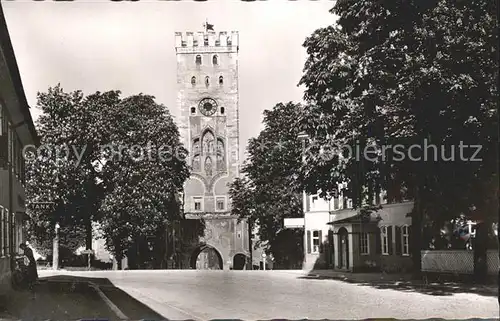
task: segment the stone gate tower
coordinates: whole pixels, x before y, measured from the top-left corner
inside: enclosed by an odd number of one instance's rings
[[[237,268],[234,262],[248,257],[248,231],[246,222],[237,223],[237,218],[231,215],[231,201],[228,194],[230,184],[239,174],[239,135],[238,50],[238,31],[224,32],[176,32],[175,37],[177,64],[177,79],[178,93],[177,104],[180,111],[178,123],[183,144],[189,150],[188,164],[192,167],[191,176],[184,186],[184,213],[186,219],[204,222],[204,233],[193,237],[193,247],[187,253],[183,253],[184,261],[183,267],[198,268]],[[203,262],[203,254],[209,247],[214,254],[211,262]],[[210,260],[206,254],[205,261]]]

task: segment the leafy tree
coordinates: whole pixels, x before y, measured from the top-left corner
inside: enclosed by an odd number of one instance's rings
[[[38,107],[42,109],[43,113],[38,120],[37,125],[38,132],[41,138],[41,147],[35,151],[30,149],[25,155],[27,162],[27,197],[30,203],[37,202],[54,202],[56,207],[52,210],[41,210],[31,211],[32,220],[29,225],[29,233],[43,249],[52,249],[46,242],[52,240],[55,234],[55,225],[58,221],[62,227],[62,232],[67,231],[69,239],[77,240],[81,244],[82,238],[79,227],[85,226],[84,221],[90,221],[95,208],[98,187],[94,186],[93,200],[85,196],[89,193],[82,182],[91,181],[95,177],[92,172],[88,170],[91,166],[85,158],[80,160],[77,154],[81,155],[82,147],[86,145],[86,138],[92,137],[90,126],[86,122],[90,114],[85,112],[85,103],[82,93],[77,91],[70,94],[64,93],[60,85],[49,89],[47,93],[38,93]],[[85,234],[90,236],[86,238],[87,248],[91,245],[91,229],[87,229]],[[89,207],[81,206],[86,203]]]
[[[498,66],[496,47],[498,38],[493,3],[482,1],[376,1],[339,1],[331,12],[339,16],[338,25],[317,30],[304,43],[309,55],[300,84],[306,85],[305,98],[308,102],[302,124],[314,143],[307,154],[307,160],[302,179],[308,190],[321,188],[325,196],[334,189],[339,181],[349,181],[348,193],[353,197],[355,207],[361,207],[364,200],[371,200],[374,191],[384,188],[388,191],[389,198],[396,201],[404,198],[415,198],[415,209],[412,218],[414,244],[420,244],[420,230],[423,219],[432,220],[437,226],[463,212],[489,222],[497,212],[498,192],[497,157],[497,115],[495,104],[498,99],[496,82]],[[407,148],[414,144],[425,148],[425,143],[438,145],[436,159],[424,160],[425,151],[413,152],[413,160],[408,157],[398,161],[390,148],[385,154],[383,147],[401,144]],[[333,153],[331,157],[324,157],[324,150],[358,145],[362,151],[368,145],[386,157],[374,160],[358,159],[352,155]],[[482,149],[476,156],[481,162],[458,159],[460,141],[465,145],[481,145]],[[447,157],[455,145],[455,160],[445,161],[440,150],[444,146]],[[414,247],[415,269],[420,270],[420,248]],[[463,156],[470,159],[476,150],[465,149]]]
[[[248,158],[242,169],[245,178],[236,179],[232,184],[230,191],[232,202],[233,213],[249,219],[251,224],[256,224],[260,227],[258,234],[260,242],[266,244],[268,251],[273,253],[277,261],[282,261],[284,257],[297,257],[301,251],[301,247],[284,247],[283,243],[296,244],[301,244],[301,233],[291,233],[283,228],[283,218],[288,217],[302,217],[302,199],[301,190],[297,180],[298,172],[301,165],[301,144],[297,137],[299,133],[298,122],[301,113],[302,105],[291,103],[277,104],[273,109],[264,111],[264,128],[257,137],[250,140],[248,146]]]
[[[153,97],[140,94],[121,100],[119,91],[100,92],[84,97],[80,91],[65,93],[59,85],[38,96],[38,105],[44,112],[37,123],[43,149],[28,159],[28,195],[30,202],[41,201],[53,201],[56,205],[55,211],[33,211],[33,219],[30,225],[30,232],[40,245],[54,237],[54,224],[59,221],[63,233],[75,231],[67,236],[81,241],[81,234],[75,232],[85,228],[87,249],[91,249],[92,233],[92,221],[100,222],[105,234],[106,244],[120,263],[127,246],[139,235],[155,235],[167,219],[178,212],[178,203],[175,196],[189,174],[183,158],[185,151],[179,143],[178,130],[165,107],[155,103]],[[134,153],[145,152],[142,158]]]
[[[100,210],[102,216],[101,224],[106,240],[106,245],[120,262],[126,250],[135,242],[134,236],[156,236],[164,227],[165,221],[176,218],[179,214],[179,204],[176,195],[182,188],[184,182],[189,176],[188,168],[185,162],[186,150],[182,147],[177,127],[165,107],[154,102],[154,97],[141,94],[124,99],[119,103],[109,107],[107,111],[106,126],[114,129],[110,134],[110,143],[104,151],[108,156],[101,170],[106,183],[106,191]]]

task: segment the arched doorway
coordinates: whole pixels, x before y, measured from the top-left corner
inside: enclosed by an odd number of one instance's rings
[[[218,251],[213,247],[209,245],[201,245],[195,250],[191,256],[190,265],[192,269],[217,270],[223,270],[223,262],[222,257]]]
[[[233,256],[233,270],[244,270],[246,265],[247,257],[246,255],[239,253]]]
[[[345,227],[341,227],[338,232],[339,246],[339,267],[342,269],[348,269],[349,267],[349,249],[348,236],[348,232],[346,228]]]

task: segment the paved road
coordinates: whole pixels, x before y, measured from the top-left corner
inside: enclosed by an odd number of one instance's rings
[[[193,270],[171,271],[119,271],[97,272],[59,272],[59,274],[68,274],[93,277],[105,277],[111,280],[114,284],[168,319],[191,319],[198,320],[221,319],[234,319],[255,320],[283,318],[294,319],[308,318],[313,319],[345,319],[384,318],[416,319],[437,317],[446,319],[487,318],[499,318],[499,308],[497,298],[470,294],[457,294],[446,296],[435,296],[421,293],[379,289],[331,280],[322,280],[300,279],[300,273],[277,271],[197,271]],[[54,272],[40,271],[40,276],[48,276]]]

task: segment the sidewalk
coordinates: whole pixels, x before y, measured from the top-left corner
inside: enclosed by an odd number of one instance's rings
[[[486,296],[498,296],[498,281],[490,285],[474,284],[470,284],[455,282],[426,282],[423,280],[413,280],[411,274],[397,274],[375,273],[354,273],[329,270],[314,270],[310,271],[298,270],[275,270],[274,272],[295,274],[300,278],[304,279],[333,280],[337,280],[349,283],[365,286],[371,286],[382,289],[390,289],[408,291],[415,291],[428,294],[439,295],[445,295],[455,293],[473,293]]]
[[[86,283],[68,283],[54,282],[46,280],[40,280],[39,284],[35,286],[35,294],[26,290],[10,291],[4,296],[0,298],[0,319],[15,320],[75,320],[84,318],[91,319],[97,318],[111,320],[117,320],[116,316]]]

